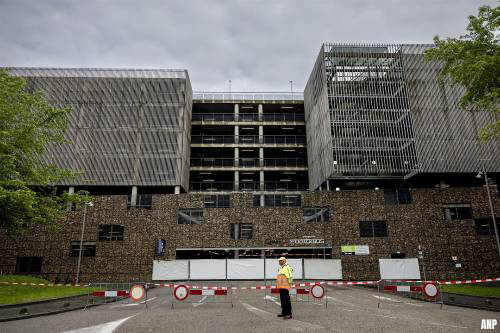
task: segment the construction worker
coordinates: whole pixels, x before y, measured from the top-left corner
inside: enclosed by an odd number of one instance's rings
[[[279,263],[280,267],[278,271],[277,280],[277,287],[280,291],[280,298],[282,310],[282,314],[278,314],[278,317],[283,317],[283,319],[292,319],[292,310],[291,305],[290,296],[289,292],[293,284],[293,278],[292,274],[294,269],[287,263],[286,257],[279,257]]]

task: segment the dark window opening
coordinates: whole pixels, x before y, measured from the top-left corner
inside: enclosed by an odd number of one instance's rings
[[[137,195],[137,202],[135,206],[135,208],[149,209],[152,209],[152,194],[141,194]],[[131,195],[128,196],[127,205],[127,209],[131,209],[132,208],[131,199]]]
[[[329,208],[323,208],[309,207],[303,209],[303,219],[305,223],[320,222],[329,222],[330,218],[330,215]]]
[[[252,239],[253,233],[253,225],[251,224],[238,224],[232,223],[231,226],[230,235],[231,239],[237,240],[246,239]]]
[[[230,195],[205,195],[204,198],[204,207],[207,208],[230,208],[231,206],[231,199]]]
[[[474,220],[476,233],[478,235],[495,235],[495,231],[493,223],[493,220],[490,218],[480,218]],[[500,221],[499,217],[495,217],[497,226],[497,231],[500,232]]]
[[[360,233],[360,237],[387,237],[388,235],[387,225],[386,221],[360,221],[359,224]]]
[[[264,206],[267,207],[300,207],[301,205],[301,196],[299,195],[264,195]]]
[[[191,209],[179,209],[177,213],[177,223],[180,224],[201,224],[203,221],[203,209],[195,208]]]
[[[39,273],[41,272],[42,262],[42,257],[17,257],[16,268],[15,272],[18,273]]]
[[[83,242],[82,247],[82,256],[87,257],[95,257],[96,255],[96,243],[94,242]],[[71,242],[70,255],[72,257],[78,257],[79,255],[80,245],[80,241],[73,241]]]
[[[412,200],[411,197],[411,193],[409,189],[407,188],[398,188],[396,189],[384,189],[384,195],[385,203],[390,204],[411,204]]]
[[[162,239],[161,239],[157,241],[156,246],[156,254],[157,256],[161,256],[165,255],[166,247],[166,240]]]
[[[455,220],[472,219],[472,212],[471,208],[469,204],[452,204],[448,205],[445,205],[443,209],[444,213],[444,218],[449,221],[451,220]]]
[[[123,240],[124,232],[124,227],[120,225],[100,225],[99,228],[99,238],[97,238],[101,241],[122,240]]]
[[[252,198],[252,206],[255,207],[260,207],[261,205],[260,206],[260,201],[261,195],[253,195]]]

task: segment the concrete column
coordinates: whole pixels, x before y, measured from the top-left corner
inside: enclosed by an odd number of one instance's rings
[[[74,190],[75,190],[73,186],[70,186],[68,189],[68,193],[69,195],[74,194]],[[72,208],[74,204],[72,202],[68,202],[67,210],[70,211]]]
[[[239,104],[234,104],[234,109],[235,121],[238,121],[239,115]]]
[[[131,200],[130,205],[131,207],[135,207],[137,203],[137,193],[138,187],[133,185],[131,195]]]
[[[264,105],[260,104],[258,106],[258,117],[259,121],[262,121],[263,119],[263,106]]]
[[[263,132],[263,126],[261,125],[259,125],[259,143],[263,144],[262,143],[264,142],[263,135],[264,135]]]
[[[260,167],[264,167],[264,148],[260,147],[262,148],[259,148],[259,163]]]
[[[239,191],[239,171],[234,171],[234,187],[235,191]]]
[[[174,190],[174,194],[180,194],[180,186],[178,185],[176,186],[175,186]]]
[[[260,176],[259,178],[260,186],[260,190],[263,191],[265,190],[264,181],[264,171],[260,171],[259,176]]]

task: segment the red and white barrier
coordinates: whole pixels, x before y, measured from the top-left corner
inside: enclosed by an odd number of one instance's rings
[[[399,292],[421,292],[423,291],[423,287],[419,286],[384,286],[384,291]]]

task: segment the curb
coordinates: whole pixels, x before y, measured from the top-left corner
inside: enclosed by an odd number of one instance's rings
[[[17,320],[27,319],[44,316],[52,315],[62,313],[89,308],[108,304],[123,300],[124,298],[120,299],[118,299],[110,301],[105,303],[97,304],[87,304],[85,305],[72,308],[57,310],[49,312],[46,312],[34,314],[30,314],[23,316],[19,316],[7,318],[0,318],[0,322],[14,321]],[[26,304],[28,303],[24,303],[22,304]]]
[[[59,298],[55,298],[37,301],[23,303],[9,304],[0,304],[0,310],[5,309],[16,307],[25,306],[35,305],[40,304],[53,302],[57,301],[61,301],[72,298],[81,297],[85,297],[88,295],[86,294],[82,294],[80,295],[68,296]]]

